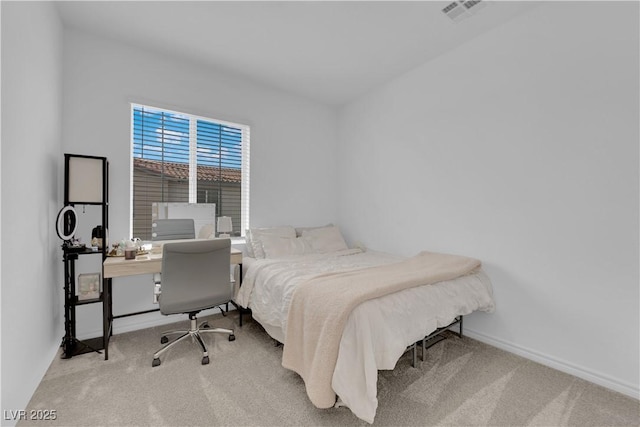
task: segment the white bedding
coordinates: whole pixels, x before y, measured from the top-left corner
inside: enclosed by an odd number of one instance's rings
[[[491,285],[485,273],[481,271],[456,279],[409,289],[362,303],[350,314],[342,336],[338,358],[332,381],[332,388],[344,404],[349,407],[356,416],[370,423],[374,420],[377,404],[377,371],[381,369],[393,369],[406,348],[437,328],[449,325],[457,315],[466,315],[477,310],[490,312],[494,310]],[[316,254],[277,259],[259,259],[246,262],[249,266],[236,300],[241,305],[252,309],[253,316],[273,338],[286,344],[285,333],[290,300],[297,285],[319,274],[330,271],[343,271],[397,262],[403,258],[383,253],[351,249],[328,254]]]

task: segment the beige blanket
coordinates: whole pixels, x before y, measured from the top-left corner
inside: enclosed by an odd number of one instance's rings
[[[296,372],[304,379],[308,397],[317,408],[329,408],[335,404],[336,397],[331,386],[332,378],[338,355],[339,346],[344,326],[351,311],[362,302],[412,287],[435,283],[456,278],[471,272],[480,266],[480,261],[466,257],[428,252],[422,252],[416,256],[397,263],[339,273],[329,273],[318,276],[300,285],[294,292],[289,309],[282,364],[286,368]]]

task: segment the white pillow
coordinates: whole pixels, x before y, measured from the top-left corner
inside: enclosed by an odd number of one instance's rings
[[[335,226],[312,229],[303,231],[302,236],[310,245],[313,251],[319,253],[328,253],[348,249],[343,237],[340,232],[339,228]]]
[[[262,239],[266,236],[270,236],[290,238],[295,238],[296,236],[294,227],[289,226],[279,226],[281,227],[254,228],[250,230],[250,237],[246,244],[251,247],[251,251],[248,250],[248,254],[253,253],[253,257],[259,259],[265,258],[265,254],[263,248]]]
[[[323,226],[305,227],[295,227],[297,237],[301,237],[304,232],[310,230],[311,230],[328,227],[332,226],[334,225],[330,223],[328,224]]]
[[[262,237],[262,246],[265,254],[265,258],[278,258],[291,256],[308,254],[314,252],[307,240],[301,237],[284,237],[267,235]]]

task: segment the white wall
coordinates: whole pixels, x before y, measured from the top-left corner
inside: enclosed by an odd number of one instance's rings
[[[302,225],[327,223],[335,220],[337,213],[334,194],[336,187],[335,153],[337,119],[335,111],[327,107],[180,59],[167,57],[74,30],[64,30],[64,65],[63,148],[65,152],[105,156],[110,160],[110,187],[109,232],[112,240],[129,237],[130,115],[130,101],[243,124],[251,125],[251,226],[283,224]],[[114,313],[118,314],[158,307],[151,304],[152,289],[150,275],[133,278],[114,280]],[[157,313],[116,320],[114,327],[117,332],[168,320]],[[97,308],[79,314],[78,334],[83,337],[101,329]],[[86,227],[86,235],[97,223],[94,219],[81,220],[79,225]]]
[[[339,178],[341,185],[338,219],[352,242],[360,241],[372,248],[410,255],[424,249],[469,255],[481,259],[494,284],[497,311],[493,314],[473,314],[465,323],[472,336],[628,394],[638,396],[639,297],[638,284],[639,43],[638,4],[634,2],[550,2],[398,78],[342,109],[339,121]]]
[[[52,3],[28,2],[2,2],[1,38],[2,82],[2,155],[1,159],[2,205],[2,278],[2,327],[1,406],[3,411],[24,409],[59,347],[63,333],[63,305],[60,243],[53,226],[58,211],[61,207],[61,114],[62,30],[57,14]],[[14,421],[2,419],[3,425],[13,425]]]

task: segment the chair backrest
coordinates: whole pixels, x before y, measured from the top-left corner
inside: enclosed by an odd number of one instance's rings
[[[163,248],[161,285],[161,293],[159,300],[160,309],[163,314],[190,313],[217,306],[229,302],[233,297],[233,284],[230,278],[230,260],[231,242],[229,238],[221,239],[197,240],[186,242],[164,243]]]
[[[152,241],[165,240],[190,239],[195,239],[195,227],[193,219],[156,219],[152,225]]]

